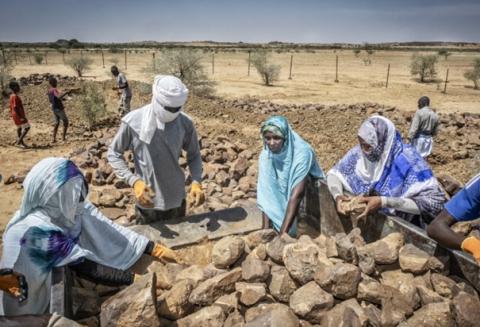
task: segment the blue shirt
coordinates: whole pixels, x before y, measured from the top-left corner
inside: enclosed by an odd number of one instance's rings
[[[468,221],[473,220],[480,217],[480,174],[479,174],[469,181],[466,186],[453,197],[445,206],[445,208],[452,217],[457,221]]]

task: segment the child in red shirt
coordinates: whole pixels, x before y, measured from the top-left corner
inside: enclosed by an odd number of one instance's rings
[[[22,102],[18,94],[20,91],[20,86],[17,81],[11,81],[9,84],[10,89],[14,92],[10,96],[10,109],[12,118],[14,122],[17,127],[17,137],[16,146],[24,148],[29,147],[24,143],[24,139],[30,129],[30,124],[29,124],[25,114]]]

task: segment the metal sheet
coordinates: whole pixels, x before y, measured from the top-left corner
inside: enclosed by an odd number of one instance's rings
[[[243,202],[240,207],[231,208],[218,211],[188,216],[154,223],[147,225],[136,225],[129,228],[156,242],[160,242],[171,248],[176,248],[196,243],[202,240],[207,239],[211,240],[234,234],[241,234],[257,230],[262,228],[262,216],[260,210],[251,202]]]

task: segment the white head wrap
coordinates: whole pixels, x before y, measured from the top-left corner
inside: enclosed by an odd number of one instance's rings
[[[174,120],[177,118],[183,108],[175,113],[170,112],[164,109],[164,107],[183,107],[188,97],[188,90],[181,80],[174,76],[156,75],[152,87],[152,100],[150,105],[145,108],[146,111],[142,119],[142,123],[139,138],[145,143],[149,144],[157,128],[162,130],[165,128],[165,124]]]

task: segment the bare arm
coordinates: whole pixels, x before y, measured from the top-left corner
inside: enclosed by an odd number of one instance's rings
[[[454,232],[450,227],[452,225],[456,222],[454,218],[444,209],[432,222],[427,228],[427,232],[428,236],[435,240],[440,244],[445,247],[457,250],[461,250],[461,245],[465,238],[463,235]]]
[[[280,234],[287,233],[290,229],[293,223],[294,218],[298,211],[299,205],[304,195],[306,186],[306,178],[305,178],[295,186],[290,197],[287,208],[284,220],[282,226],[280,230]]]

